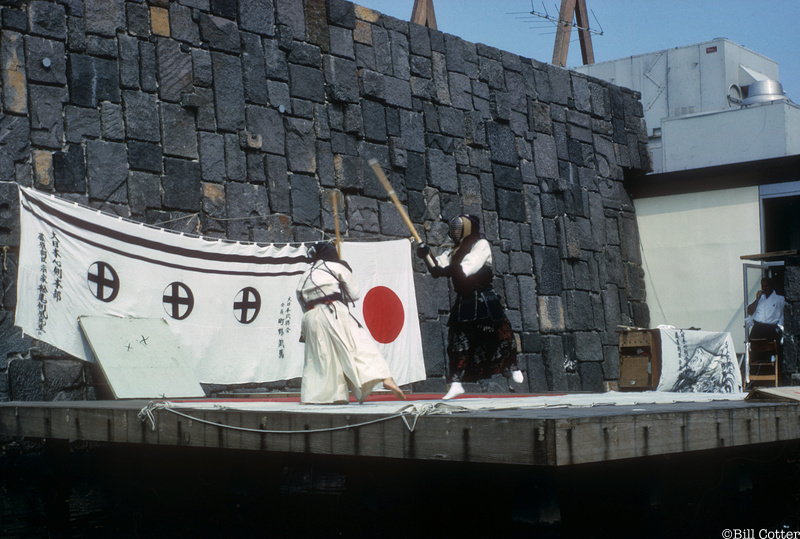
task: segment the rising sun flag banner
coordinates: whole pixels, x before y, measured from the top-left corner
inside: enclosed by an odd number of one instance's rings
[[[394,240],[383,242],[347,242],[342,244],[342,257],[353,269],[354,278],[359,286],[361,295],[355,306],[354,314],[375,340],[397,383],[402,384],[401,380],[422,380],[426,378],[425,372],[417,307],[413,281],[411,246],[409,240]]]
[[[236,384],[284,380],[302,376],[304,346],[299,340],[302,311],[294,293],[298,279],[310,264],[304,245],[262,245],[210,239],[181,234],[108,215],[28,188],[20,187],[21,244],[17,291],[16,325],[28,334],[85,361],[95,361],[92,353],[78,326],[80,316],[108,316],[165,319],[199,382],[211,384]],[[384,353],[397,359],[390,362],[397,383],[404,384],[425,378],[415,303],[414,307],[416,334],[406,331],[409,341],[397,337]],[[408,275],[396,295],[415,297],[410,265]],[[370,284],[358,283],[363,292],[371,289]]]

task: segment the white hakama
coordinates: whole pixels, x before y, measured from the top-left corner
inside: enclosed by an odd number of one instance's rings
[[[304,365],[301,389],[301,399],[302,403],[333,404],[349,403],[349,389],[359,402],[363,402],[376,386],[391,375],[389,368],[377,347],[365,328],[361,327],[341,299],[325,300],[341,294],[346,298],[357,299],[359,291],[352,280],[352,273],[344,265],[334,262],[317,261],[301,278],[297,290],[298,296],[306,304],[315,304],[303,314],[301,336],[305,343]]]

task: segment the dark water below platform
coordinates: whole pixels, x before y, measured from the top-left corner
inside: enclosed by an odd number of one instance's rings
[[[725,529],[759,529],[800,531],[800,446],[774,443],[745,451],[726,450],[679,456],[552,469],[323,457],[144,446],[74,446],[56,441],[37,452],[20,451],[16,444],[6,445],[0,460],[0,538],[10,538],[355,537],[582,537],[720,537]]]

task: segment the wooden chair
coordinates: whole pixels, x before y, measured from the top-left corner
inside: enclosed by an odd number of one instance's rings
[[[748,356],[748,369],[749,379],[753,385],[771,385],[766,382],[772,382],[776,388],[779,384],[779,344],[777,341],[762,339],[754,339],[749,342],[750,348]]]

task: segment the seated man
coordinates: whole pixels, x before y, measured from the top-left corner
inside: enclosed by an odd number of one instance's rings
[[[756,299],[747,307],[747,314],[751,316],[753,323],[749,336],[750,340],[761,339],[780,342],[783,331],[785,298],[775,292],[770,278],[762,278],[761,283],[761,289],[757,293]]]

